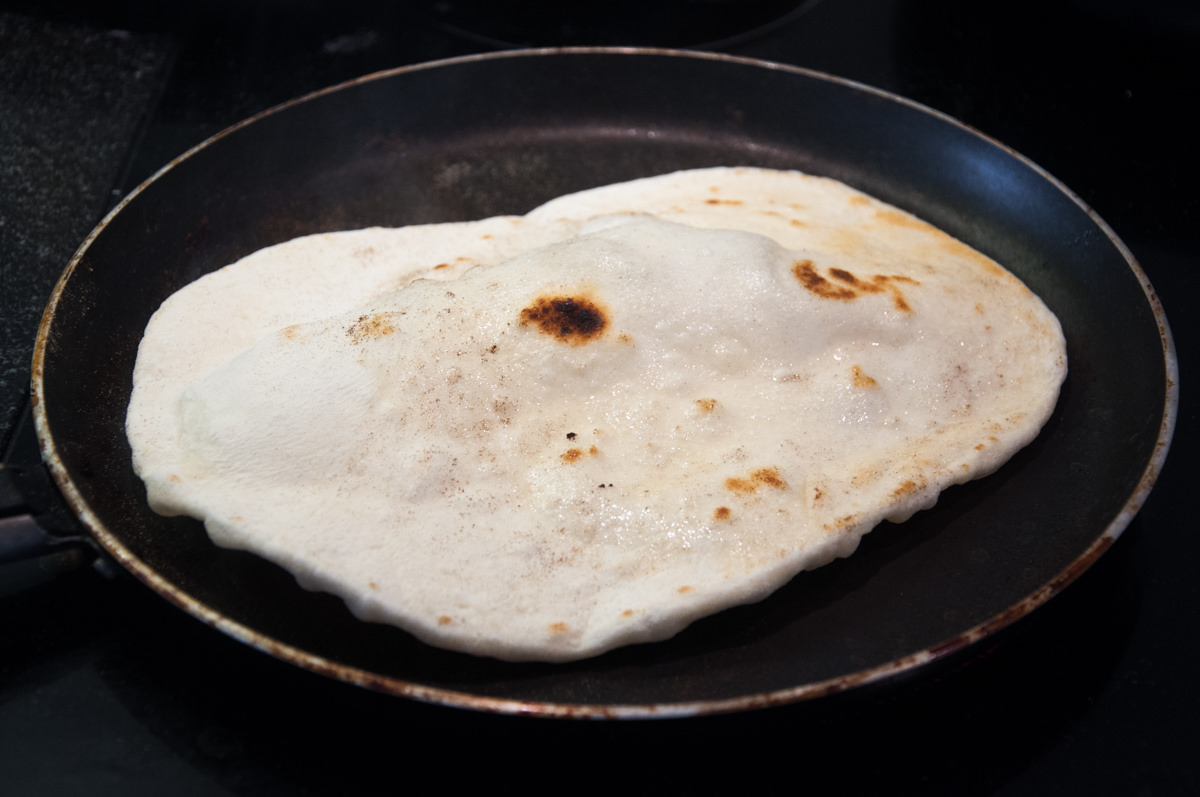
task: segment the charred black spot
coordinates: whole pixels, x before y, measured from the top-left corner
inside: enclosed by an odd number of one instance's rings
[[[600,336],[607,326],[608,320],[604,310],[592,300],[578,296],[549,296],[539,298],[532,304],[521,311],[521,325],[533,324],[542,332],[572,345],[581,345]]]

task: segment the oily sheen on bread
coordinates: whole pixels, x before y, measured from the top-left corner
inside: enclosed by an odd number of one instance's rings
[[[564,661],[592,656],[622,645],[665,639],[703,615],[763,598],[802,571],[852,553],[862,536],[882,520],[900,521],[933,504],[945,487],[989,474],[1036,435],[1053,410],[1066,369],[1065,343],[1057,320],[1028,288],[993,261],[918,219],[830,179],[760,169],[704,169],[603,187],[553,200],[523,217],[317,235],[266,248],[170,296],[148,325],[139,353],[126,425],[136,467],[155,511],[199,517],[217,544],[256,552],[292,571],[303,586],[335,593],[360,619],[395,624],[434,646],[510,660]]]

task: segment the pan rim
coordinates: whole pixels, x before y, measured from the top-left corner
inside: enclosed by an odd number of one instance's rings
[[[635,719],[681,717],[734,712],[798,702],[851,689],[909,672],[959,651],[1004,628],[1043,605],[1081,575],[1120,537],[1146,500],[1166,461],[1178,412],[1178,365],[1173,338],[1161,303],[1148,278],[1128,248],[1094,210],[1066,186],[1028,158],[983,133],[939,111],[883,89],[806,68],[738,56],[658,48],[618,47],[580,47],[512,50],[448,58],[384,70],[320,89],[267,109],[222,130],[171,160],[124,197],[92,230],[71,259],[55,285],[39,325],[32,364],[31,405],[43,460],[71,509],[96,540],[118,562],[156,592],[205,623],[242,642],[297,666],[360,686],[429,703],[501,713],[553,717]],[[614,57],[666,57],[723,62],[743,67],[775,70],[842,86],[906,106],[956,127],[1008,153],[1077,205],[1114,246],[1138,280],[1159,329],[1166,383],[1162,413],[1156,444],[1135,489],[1095,541],[1049,582],[985,621],[940,642],[881,665],[767,693],[717,699],[667,703],[611,705],[534,702],[478,695],[425,685],[334,662],[263,635],[195,599],[172,584],[133,553],[91,508],[60,455],[45,402],[44,372],[46,352],[60,298],[89,249],[112,220],[149,187],[178,164],[246,126],[294,106],[356,85],[421,71],[510,58],[538,58],[580,55]]]

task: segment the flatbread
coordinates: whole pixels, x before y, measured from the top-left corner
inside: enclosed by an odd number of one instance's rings
[[[510,660],[567,661],[670,636],[701,616],[765,597],[799,572],[852,553],[862,536],[882,520],[900,521],[933,504],[945,487],[989,474],[1034,437],[1052,412],[1066,369],[1065,345],[1057,319],[1019,280],[989,259],[918,219],[832,180],[759,169],[706,169],[617,184],[557,199],[522,217],[310,236],[264,250],[195,282],[168,299],[150,322],[139,351],[127,424],[135,465],[155,512],[199,517],[216,544],[255,552],[291,570],[303,586],[339,594],[360,619],[397,625],[432,645]]]

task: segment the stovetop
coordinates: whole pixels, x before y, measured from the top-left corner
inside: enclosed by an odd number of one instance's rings
[[[1129,245],[1162,299],[1176,339],[1184,394],[1172,453],[1154,491],[1117,544],[1063,594],[1012,628],[943,666],[860,692],[745,714],[654,722],[584,723],[492,716],[387,697],[294,669],[197,623],[115,568],[83,565],[74,553],[0,567],[0,787],[7,794],[366,794],[421,786],[425,775],[501,790],[595,787],[641,792],[796,791],[810,787],[934,794],[1183,794],[1200,789],[1192,715],[1200,706],[1196,634],[1200,612],[1195,573],[1200,548],[1183,491],[1196,459],[1196,417],[1186,397],[1198,337],[1191,307],[1200,261],[1196,102],[1200,92],[1200,13],[1186,3],[1073,0],[995,4],[851,0],[575,4],[570,12],[525,2],[498,16],[493,3],[219,2],[172,7],[138,0],[103,7],[53,0],[0,4],[0,444],[10,465],[31,458],[25,394],[37,321],[58,275],[91,228],[117,200],[173,157],[228,125],[293,97],[377,70],[508,46],[600,43],[699,47],[812,68],[893,91],[956,117],[1028,156],[1079,194]]]

